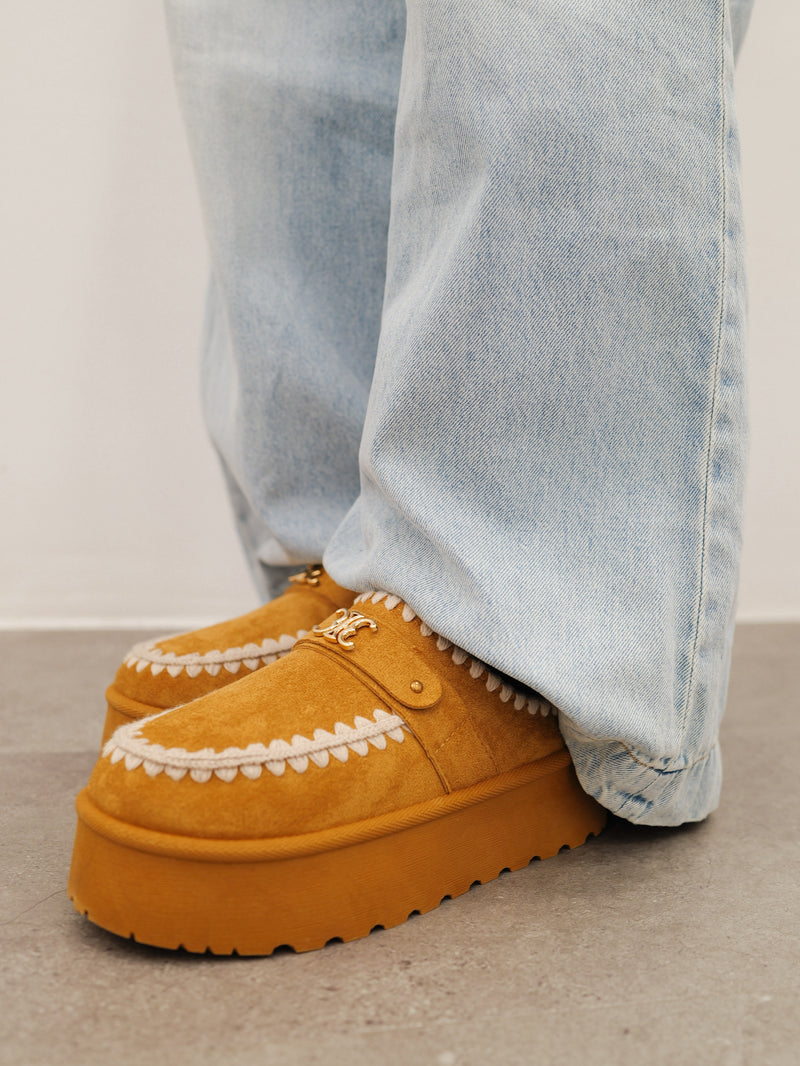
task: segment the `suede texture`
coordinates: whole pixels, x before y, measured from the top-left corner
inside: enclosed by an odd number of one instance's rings
[[[288,656],[232,685],[144,722],[138,731],[148,744],[207,754],[301,736],[311,739],[319,728],[333,734],[337,723],[353,728],[356,715],[373,722],[376,709],[398,716],[406,723],[402,743],[386,735],[384,749],[368,744],[365,755],[349,749],[346,762],[331,757],[326,767],[310,762],[301,773],[287,763],[279,777],[266,768],[255,781],[238,772],[230,781],[213,775],[202,784],[188,775],[176,781],[162,771],[151,777],[143,764],[128,770],[124,760],[113,763],[107,753],[100,759],[89,782],[89,794],[98,808],[128,823],[164,832],[204,838],[261,839],[296,835],[339,826],[411,806],[539,760],[565,747],[554,716],[517,709],[498,679],[487,689],[487,674],[473,676],[481,667],[462,654],[463,662],[455,663],[452,648],[440,649],[435,635],[426,637],[418,619],[405,620],[402,604],[390,608],[369,602],[354,607],[377,624],[377,630],[359,629],[349,650],[322,635],[311,633],[298,641]]]
[[[203,667],[193,678],[185,668],[174,678],[163,665],[155,675],[148,661],[141,670],[126,661],[122,663],[107,694],[108,705],[129,717],[138,717],[183,704],[220,689],[266,665],[260,657],[248,658],[246,645],[261,645],[265,638],[277,641],[283,636],[295,638],[299,632],[307,631],[332,611],[352,603],[354,593],[339,587],[323,570],[312,584],[305,582],[290,585],[282,595],[249,613],[209,627],[157,640],[154,646],[162,653],[172,653],[176,656],[203,655],[213,651],[226,652],[233,648],[243,650],[230,664],[222,664],[214,675]]]

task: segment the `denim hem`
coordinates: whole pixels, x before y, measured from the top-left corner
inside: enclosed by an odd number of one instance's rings
[[[561,725],[562,733],[569,749],[582,787],[613,814],[637,824],[660,826],[672,826],[703,820],[718,806],[722,775],[721,755],[718,742],[710,751],[690,761],[684,754],[673,760],[656,760],[634,751],[618,740],[597,740],[580,732],[562,718]]]

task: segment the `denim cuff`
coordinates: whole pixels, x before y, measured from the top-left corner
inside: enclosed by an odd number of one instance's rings
[[[656,759],[646,753],[631,749],[620,741],[599,739],[587,736],[562,717],[561,730],[570,752],[582,787],[602,805],[614,814],[634,823],[646,825],[673,826],[704,819],[718,806],[722,776],[721,754],[718,743],[706,753],[691,758],[683,754],[670,760]]]

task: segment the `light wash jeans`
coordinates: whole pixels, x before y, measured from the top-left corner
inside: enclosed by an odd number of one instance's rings
[[[203,376],[207,420],[227,475],[243,540],[265,597],[278,592],[288,572],[321,556],[335,580],[355,590],[382,588],[401,595],[429,625],[482,660],[553,700],[584,788],[612,811],[635,822],[666,825],[701,819],[717,805],[721,779],[718,731],[725,701],[737,584],[746,427],[742,357],[745,309],[738,148],[732,96],[733,56],[747,23],[749,4],[704,0],[282,0],[167,0],[178,83],[203,201],[213,266],[204,343]]]

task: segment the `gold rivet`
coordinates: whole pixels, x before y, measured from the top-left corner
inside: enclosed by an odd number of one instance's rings
[[[418,680],[413,680],[410,685],[411,690],[416,693],[422,693],[424,686],[422,682]]]

